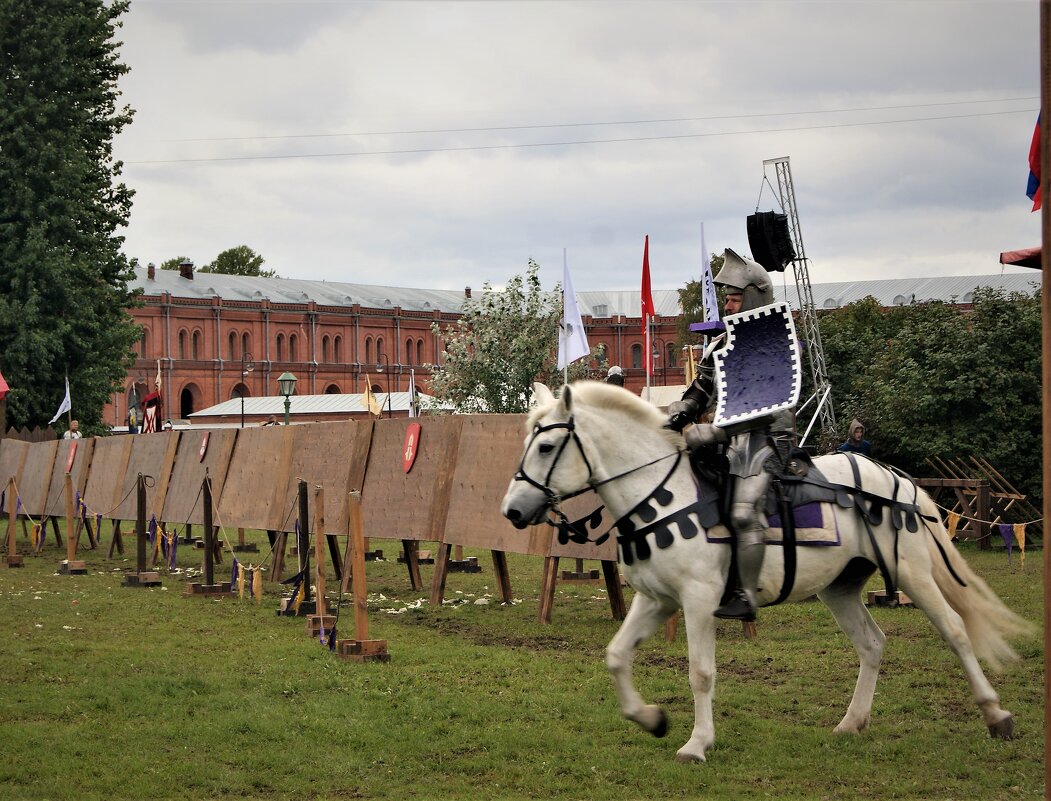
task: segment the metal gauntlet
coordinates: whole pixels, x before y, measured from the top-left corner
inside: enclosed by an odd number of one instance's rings
[[[710,369],[702,368],[697,378],[686,390],[681,400],[671,403],[668,408],[669,414],[668,427],[677,432],[681,432],[686,426],[697,421],[708,406],[715,390],[713,375]]]

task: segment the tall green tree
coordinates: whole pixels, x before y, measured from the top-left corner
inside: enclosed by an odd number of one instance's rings
[[[432,365],[431,391],[436,398],[462,413],[519,413],[527,411],[534,381],[539,380],[551,386],[562,385],[562,373],[556,369],[559,323],[562,313],[561,293],[557,285],[554,292],[543,292],[538,275],[539,266],[530,259],[526,275],[513,276],[502,290],[494,290],[487,282],[480,298],[466,300],[460,320],[443,330],[437,323],[431,329],[445,340],[445,352],[442,365]],[[569,380],[586,377],[588,360],[580,360],[569,367]]]
[[[47,424],[64,395],[64,374],[69,376],[74,413],[88,429],[100,423],[102,407],[120,384],[132,360],[131,347],[141,334],[128,311],[134,301],[127,282],[133,277],[116,231],[128,222],[133,192],[119,181],[122,164],[112,156],[112,140],[133,117],[130,108],[118,106],[117,80],[128,68],[119,62],[114,36],[128,1],[79,0],[75,2],[4,0],[0,4],[0,188],[0,366],[12,389],[7,401],[9,425]]]
[[[265,259],[245,244],[221,252],[214,261],[199,270],[203,273],[217,273],[233,275],[268,277],[277,277],[275,270],[262,269]]]

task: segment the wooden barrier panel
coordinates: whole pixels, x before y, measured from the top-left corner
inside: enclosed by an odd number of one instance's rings
[[[30,446],[28,442],[8,438],[0,439],[0,491],[6,492],[10,480],[13,476],[17,487],[21,485],[22,472]],[[5,504],[2,511],[7,512],[15,508],[16,501],[13,497],[8,499],[5,495]]]
[[[505,552],[545,556],[550,553],[553,528],[546,525],[517,530],[500,514],[500,504],[519,463],[524,435],[524,415],[466,415],[462,418],[462,428],[453,477],[447,519],[442,541],[448,544],[469,546]]]
[[[222,491],[217,504],[222,525],[231,528],[252,528],[266,530],[283,530],[285,519],[295,520],[296,511],[294,505],[289,508],[284,507],[286,489],[290,480],[294,426],[269,426],[241,429],[238,434]]]
[[[364,526],[369,538],[387,538],[400,540],[439,541],[443,535],[463,416],[439,416],[410,419],[383,419],[375,422],[361,502]],[[420,426],[419,440],[413,443],[415,452],[410,471],[405,471],[407,430],[414,423]]]
[[[297,517],[296,507],[299,480],[306,481],[311,488],[321,486],[325,489],[324,497],[326,506],[323,517],[328,534],[342,533],[346,531],[347,508],[346,495],[351,490],[362,488],[373,430],[372,421],[338,421],[294,426],[290,469],[286,484],[277,497],[279,509],[292,511],[281,515],[280,524],[271,528],[275,530],[290,532],[294,530]],[[313,488],[307,495],[313,496]]]
[[[152,477],[153,481],[146,484],[146,519],[161,513],[179,439],[179,432],[166,432],[132,435],[131,451],[123,478],[117,506],[111,516],[114,520],[135,520],[137,515],[137,499],[135,490],[138,473]]]
[[[52,517],[63,517],[66,513],[65,482],[64,477],[69,466],[73,485],[73,491],[84,494],[95,444],[95,438],[82,438],[78,440],[59,440],[52,471],[49,490],[45,506],[45,515]],[[71,464],[69,458],[73,446],[77,446]]]
[[[181,432],[173,469],[160,518],[163,522],[179,525],[187,524],[204,525],[204,510],[201,501],[201,490],[206,471],[211,478],[213,498],[220,497],[225,483],[239,429],[220,429],[208,431],[185,430]]]
[[[96,438],[86,484],[82,496],[89,515],[101,514],[110,519],[121,498],[121,490],[130,456],[133,436],[120,435]]]
[[[47,497],[59,441],[53,440],[46,442],[37,442],[31,444],[23,466],[22,479],[17,485],[24,513],[34,517],[42,517]]]

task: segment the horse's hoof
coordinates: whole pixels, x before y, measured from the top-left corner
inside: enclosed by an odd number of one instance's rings
[[[705,763],[706,759],[703,753],[699,754],[687,752],[681,750],[676,753],[676,761],[682,763]]]
[[[1013,717],[1008,715],[996,723],[988,725],[989,732],[991,737],[1005,740],[1009,740],[1013,739]]]
[[[658,719],[655,726],[649,730],[652,735],[658,738],[662,738],[666,736],[668,732],[668,719],[663,710],[658,708],[657,711],[658,715]]]

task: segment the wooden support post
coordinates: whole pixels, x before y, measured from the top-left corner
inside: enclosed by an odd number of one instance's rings
[[[74,493],[71,473],[66,472],[64,479],[66,523],[66,560],[59,565],[58,573],[69,575],[85,574],[87,572],[85,563],[76,559],[76,553],[79,535],[74,533],[75,525],[74,500]]]
[[[137,477],[136,532],[136,571],[125,574],[123,585],[129,587],[133,586],[144,587],[157,586],[161,584],[159,572],[146,572],[146,489],[144,476],[140,472]],[[115,522],[115,537],[117,536],[116,521]],[[121,544],[121,551],[123,554],[123,548]]]
[[[601,566],[610,603],[612,617],[616,620],[623,620],[626,615],[626,606],[616,560],[601,560]]]
[[[51,516],[50,520],[57,547],[63,547],[63,541],[57,517]],[[41,545],[43,545],[43,540],[46,530],[42,530]]]
[[[438,543],[438,555],[435,564],[435,570],[432,580],[431,592],[429,600],[430,605],[435,606],[439,606],[443,601],[446,582],[447,578],[452,545],[444,543]]]
[[[308,635],[319,636],[322,629],[329,632],[335,623],[335,616],[327,615],[325,564],[325,543],[324,492],[323,487],[319,486],[315,488],[315,555],[317,579],[316,590],[316,614],[308,615],[306,628]]]
[[[422,580],[419,568],[418,547],[418,542],[409,540],[402,540],[404,560],[407,566],[411,588],[414,592],[422,589]]]
[[[991,537],[987,536],[992,533],[992,527],[987,521],[991,520],[990,513],[991,508],[990,497],[990,482],[986,480],[981,480],[976,483],[976,512],[975,531],[981,550],[989,550],[991,546]]]
[[[196,597],[217,597],[229,596],[235,589],[230,582],[224,582],[216,583],[214,579],[214,566],[218,541],[216,536],[217,528],[213,523],[214,505],[210,475],[206,472],[202,485],[202,503],[204,534],[204,546],[205,554],[204,558],[203,583],[191,583],[187,586],[186,595]]]
[[[122,556],[125,552],[121,530],[120,520],[114,520],[110,545],[108,551],[108,558],[112,558],[115,548]]]
[[[503,603],[508,604],[512,603],[513,597],[507,564],[506,554],[502,551],[492,550],[491,552],[494,568],[494,574],[497,585],[497,589]]]
[[[272,543],[273,551],[273,559],[270,580],[276,582],[280,582],[283,576],[285,559],[285,554],[287,539],[287,533],[283,532],[275,532]]]
[[[555,556],[547,556],[545,558],[540,595],[539,622],[544,623],[551,623],[558,569],[559,557]]]
[[[338,581],[342,579],[342,564],[338,548],[337,536],[330,534],[326,534],[326,539],[328,544],[329,552],[332,561],[335,577]]]
[[[6,562],[9,567],[23,567],[22,557],[17,553],[17,545],[16,538],[17,534],[16,521],[17,496],[15,486],[15,479],[11,477],[8,483],[7,495],[9,506],[9,513],[7,533],[7,539]]]
[[[390,657],[387,651],[386,640],[372,640],[368,639],[367,590],[365,576],[365,543],[361,507],[361,495],[359,491],[354,491],[348,494],[348,524],[349,528],[348,547],[350,554],[350,567],[348,572],[354,575],[353,588],[353,601],[355,636],[353,640],[337,640],[336,653],[342,657],[355,661],[389,661]]]
[[[303,602],[299,608],[303,609],[304,605],[313,605],[311,589],[309,529],[309,515],[308,492],[306,480],[300,480],[298,486],[299,518],[300,523],[297,541],[299,571],[303,574]],[[308,614],[305,609],[302,614]]]

